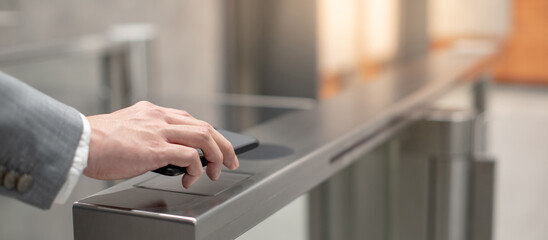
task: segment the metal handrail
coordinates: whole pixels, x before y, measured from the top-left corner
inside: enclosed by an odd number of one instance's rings
[[[430,54],[412,64],[387,70],[379,79],[366,83],[362,82],[335,97],[320,102],[310,109],[292,112],[249,129],[244,132],[261,140],[262,145],[247,156],[240,156],[241,165],[237,172],[225,171],[214,187],[208,188],[208,180],[203,178],[204,186],[196,190],[220,189],[205,195],[193,193],[193,189],[179,191],[143,188],[140,184],[150,181],[161,182],[170,187],[180,183],[180,179],[159,176],[150,173],[134,178],[75,203],[73,213],[75,239],[137,239],[160,238],[199,239],[233,239],[249,229],[302,194],[308,191],[354,162],[360,157],[418,119],[424,108],[460,83],[474,79],[485,70],[485,64],[491,60],[492,54],[478,54],[464,55],[448,51]],[[232,176],[227,186],[219,188],[218,184],[224,184],[223,176]]]

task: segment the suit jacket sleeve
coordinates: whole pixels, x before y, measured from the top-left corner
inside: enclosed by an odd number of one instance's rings
[[[5,74],[0,71],[0,164],[9,170],[15,171],[21,175],[26,174],[32,177],[33,183],[28,191],[22,192],[17,190],[17,187],[8,190],[5,186],[0,186],[0,194],[15,198],[27,203],[43,209],[49,208],[66,179],[68,171],[72,164],[75,152],[82,133],[82,120],[78,111],[53,99],[25,84]]]

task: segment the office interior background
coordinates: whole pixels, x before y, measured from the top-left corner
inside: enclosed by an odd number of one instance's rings
[[[433,51],[498,51],[497,60],[490,72],[489,110],[484,117],[487,123],[488,153],[496,158],[493,240],[539,240],[548,238],[548,194],[545,187],[548,182],[548,79],[548,2],[541,0],[336,0],[225,0],[182,1],[166,0],[151,1],[135,0],[94,1],[66,0],[41,1],[31,0],[0,0],[0,69],[88,115],[113,111],[143,98],[159,105],[181,108],[220,127],[240,131],[289,112],[308,108],[320,101],[331,98],[360,81],[374,81],[388,69],[413,62]],[[118,183],[90,179],[83,176],[66,204],[53,206],[50,211],[43,211],[4,197],[0,197],[0,239],[73,239],[71,203]],[[309,221],[307,193],[244,234],[238,239],[309,239],[308,226]],[[462,105],[467,93],[461,89],[456,89],[439,104]],[[119,48],[130,52],[130,60],[122,60]],[[218,103],[224,104],[217,108],[207,107]]]

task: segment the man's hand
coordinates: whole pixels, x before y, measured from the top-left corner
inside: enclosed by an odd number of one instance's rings
[[[133,177],[170,164],[187,168],[187,174],[183,175],[182,183],[185,188],[189,187],[204,173],[196,148],[201,149],[209,162],[206,170],[208,177],[214,180],[218,180],[223,164],[230,169],[236,169],[239,165],[238,160],[230,143],[208,123],[194,118],[186,112],[181,110],[160,107],[146,101],[142,101],[130,107],[112,113],[87,117],[92,129],[88,161],[88,165],[84,171],[84,175],[98,179],[119,179]]]

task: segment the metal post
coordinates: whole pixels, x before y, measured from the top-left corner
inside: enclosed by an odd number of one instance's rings
[[[469,204],[468,202],[470,187],[471,167],[474,145],[474,131],[476,115],[474,111],[458,111],[436,110],[429,113],[425,120],[425,124],[429,125],[429,129],[434,132],[429,133],[432,146],[436,147],[436,142],[441,143],[433,152],[431,156],[430,167],[430,182],[429,235],[429,239],[435,240],[467,240],[468,230],[467,224]]]
[[[151,25],[123,25],[114,27],[109,31],[108,38],[111,43],[102,56],[103,90],[105,93],[103,104],[105,112],[113,111],[130,105],[142,100],[147,100],[149,97],[149,88],[151,72],[152,67],[150,57],[150,48],[151,42],[154,36],[154,31]]]
[[[387,158],[393,157],[392,153],[397,143],[392,140],[364,156],[359,160],[309,192],[310,239],[318,240],[341,239],[386,239],[388,226],[388,185],[388,163]]]
[[[478,130],[476,126],[477,114],[475,110],[451,110],[435,109],[427,112],[424,119],[413,126],[402,137],[402,151],[397,174],[399,180],[397,205],[390,207],[398,213],[394,228],[396,239],[462,240],[469,240],[473,236],[490,236],[493,180],[492,182],[493,168],[486,162],[479,162],[474,155],[477,148],[476,135]]]
[[[495,161],[492,157],[482,156],[476,156],[474,158],[474,166],[472,170],[472,187],[470,197],[471,206],[470,213],[469,230],[470,228],[470,240],[488,240],[493,239],[493,233],[492,235],[493,225],[494,190],[495,182]]]
[[[492,77],[489,72],[484,72],[474,84],[473,87],[473,93],[472,97],[473,105],[478,115],[479,121],[477,121],[476,130],[476,138],[475,136],[476,143],[476,147],[475,152],[484,153],[486,150],[487,139],[486,138],[487,134],[485,126],[484,118],[488,107],[489,87]]]

